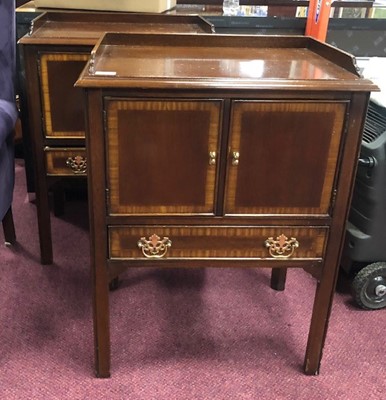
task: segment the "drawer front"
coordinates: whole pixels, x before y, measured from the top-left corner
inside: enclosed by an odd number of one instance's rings
[[[110,259],[128,259],[195,258],[199,259],[220,258],[272,259],[321,260],[323,257],[328,231],[326,227],[230,227],[196,226],[192,227],[176,226],[109,226],[109,251]]]
[[[45,148],[46,169],[47,175],[52,176],[87,176],[87,159],[86,152],[85,148],[63,148],[59,149]]]

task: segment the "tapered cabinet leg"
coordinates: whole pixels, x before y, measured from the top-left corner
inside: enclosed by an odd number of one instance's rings
[[[320,281],[317,285],[309,333],[304,365],[304,372],[308,375],[318,375],[319,372],[323,349],[327,332],[335,288],[335,283],[336,279],[334,274],[335,270],[333,269],[329,271],[324,271],[323,275]]]
[[[113,279],[109,282],[109,289],[110,291],[114,291],[118,289],[119,288],[120,280],[119,282],[119,277],[117,277]]]
[[[37,210],[38,218],[38,224],[40,244],[41,264],[46,265],[53,264],[52,238],[51,233],[50,212],[48,206],[48,200],[44,206],[40,205]]]
[[[37,179],[36,184],[36,198],[37,214],[39,237],[41,260],[41,264],[46,265],[53,263],[53,258],[52,241],[51,228],[50,211],[48,193],[48,187],[46,182],[42,179]]]
[[[282,291],[286,288],[285,287],[287,272],[287,268],[273,268],[271,274],[271,288],[278,291]]]
[[[96,265],[94,281],[95,283],[93,297],[94,333],[95,355],[95,360],[96,376],[99,378],[106,378],[110,377],[110,340],[109,317],[109,284],[107,276],[106,266],[105,266],[103,261],[99,266]]]
[[[59,184],[55,185],[52,191],[53,193],[53,211],[55,216],[58,217],[63,216],[65,212],[65,192],[63,186]]]

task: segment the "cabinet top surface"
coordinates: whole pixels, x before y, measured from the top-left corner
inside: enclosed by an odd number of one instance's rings
[[[46,12],[38,17],[32,22],[30,32],[19,41],[23,44],[31,44],[94,45],[102,34],[109,31],[131,33],[210,33],[214,30],[213,25],[198,15],[173,15],[157,14],[90,12],[86,13],[82,12]]]
[[[89,87],[208,88],[252,89],[261,88],[267,89],[274,88],[314,90],[349,90],[370,91],[378,89],[371,82],[360,77],[357,72],[353,57],[336,49],[307,37],[299,36],[194,35],[140,35],[106,34],[92,52],[91,60],[78,81],[76,86]]]

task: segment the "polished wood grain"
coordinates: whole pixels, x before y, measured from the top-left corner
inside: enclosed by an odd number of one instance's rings
[[[29,34],[25,36],[21,39],[20,43],[25,44],[40,44],[83,45],[94,45],[99,39],[103,33],[111,31],[117,32],[136,33],[143,33],[152,32],[160,34],[173,32],[178,33],[210,33],[214,32],[214,26],[199,15],[172,15],[145,13],[93,12],[72,12],[68,10],[64,12],[47,11],[33,20]]]
[[[344,124],[347,103],[343,102],[336,103],[304,101],[234,101],[232,105],[231,126],[231,134],[229,147],[225,204],[225,214],[303,214],[314,215],[330,213],[336,169]],[[259,182],[258,190],[250,190],[246,183]],[[238,165],[232,165],[233,152],[239,153]]]
[[[34,161],[35,189],[37,200],[38,222],[42,264],[51,264],[53,259],[48,194],[54,184],[58,186],[57,178],[64,173],[64,169],[59,170],[54,168],[47,171],[45,147],[57,147],[59,152],[72,147],[85,147],[85,122],[84,101],[80,89],[73,86],[85,65],[93,47],[104,33],[111,30],[129,33],[147,33],[154,32],[158,35],[175,32],[194,35],[204,33],[211,34],[214,26],[198,15],[174,15],[89,12],[67,12],[45,12],[32,22],[30,32],[19,40],[20,51],[23,55],[25,70],[25,80],[28,108],[28,129],[24,130],[30,134]]]
[[[92,52],[92,57],[76,85],[85,89],[87,104],[87,152],[90,163],[89,179],[95,346],[97,376],[108,377],[110,372],[109,311],[109,280],[115,279],[128,267],[184,268],[229,267],[273,268],[271,286],[277,290],[284,290],[287,268],[303,268],[313,274],[317,280],[304,366],[305,373],[315,375],[319,372],[331,309],[363,126],[370,92],[378,88],[359,76],[352,57],[310,38],[292,37],[174,36],[106,34]],[[214,182],[209,185],[204,177],[211,168],[202,154],[211,150],[214,142],[218,150]],[[195,187],[191,188],[177,178],[181,153],[186,163],[182,172]],[[198,204],[206,204],[207,213],[195,212]],[[209,123],[205,112],[210,109],[216,124]],[[192,117],[183,117],[193,103],[195,107]],[[204,202],[211,191],[210,203]],[[171,180],[163,179],[171,171]],[[165,119],[165,111],[173,116]]]
[[[222,102],[218,100],[174,101],[163,99],[131,100],[108,99],[107,104],[107,145],[109,205],[109,213],[113,215],[122,214],[168,214],[203,213],[214,215],[214,207],[218,148],[219,144],[220,120]]]
[[[73,87],[74,83],[79,75],[82,71],[89,57],[88,53],[58,53],[56,52],[51,54],[43,53],[39,59],[42,96],[42,105],[44,121],[44,133],[46,137],[77,138],[84,138],[84,111],[82,94],[81,90]]]
[[[221,258],[232,258],[236,260],[243,258],[249,258],[257,260],[264,259],[269,259],[273,262],[279,260],[271,256],[264,242],[271,237],[276,238],[282,234],[289,238],[297,238],[299,245],[289,259],[297,261],[308,259],[322,260],[325,248],[325,244],[328,232],[328,228],[288,227],[213,227],[149,226],[109,226],[109,233],[110,259],[142,259],[146,267],[146,260],[137,244],[141,237],[149,238],[153,233],[161,237],[168,237],[172,243],[164,259],[166,261],[171,258],[181,258],[206,259]],[[285,261],[284,256],[280,261]],[[240,265],[236,261],[235,266]]]
[[[172,35],[166,34],[161,37],[156,35],[120,34],[107,33],[101,40],[93,52],[88,71],[82,77],[77,85],[91,87],[140,87],[145,84],[149,87],[170,87],[192,89],[211,87],[215,84],[217,88],[232,89],[265,89],[272,88],[292,90],[309,87],[316,91],[337,90],[361,90],[366,81],[359,78],[359,74],[354,64],[354,58],[344,53],[336,54],[336,49],[328,46],[322,47],[320,42],[301,36],[258,36],[230,35]],[[368,89],[372,87],[371,81],[367,81]],[[110,77],[128,78],[118,80]],[[318,85],[313,85],[314,81],[318,81]],[[136,68],[141,64],[141,69]]]

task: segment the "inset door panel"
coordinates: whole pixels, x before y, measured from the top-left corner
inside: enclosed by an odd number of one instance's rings
[[[40,73],[42,96],[43,117],[45,134],[48,137],[68,138],[85,136],[84,113],[84,101],[81,89],[73,87],[83,69],[89,57],[89,54],[73,53],[42,53],[40,57]]]
[[[330,207],[344,121],[346,106],[345,102],[274,102],[234,101],[232,110],[225,200],[225,214],[309,214],[328,215]]]
[[[148,100],[123,100],[107,98],[105,107],[107,112],[106,140],[107,144],[107,176],[109,192],[109,214],[117,215],[132,214],[214,214],[220,126],[220,120],[222,112],[222,101],[212,100],[168,100],[164,99]]]

